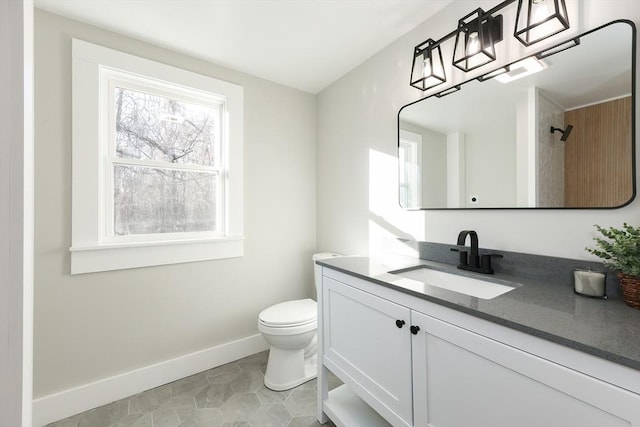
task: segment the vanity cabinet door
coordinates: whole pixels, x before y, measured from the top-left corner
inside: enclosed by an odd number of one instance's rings
[[[628,426],[640,427],[640,396],[578,372],[426,315],[412,311],[412,323],[420,327],[419,333],[413,337],[413,353],[415,426],[454,427],[466,426],[487,427],[573,427],[606,427]]]
[[[410,309],[354,288],[324,276],[323,281],[323,363],[374,409],[394,426],[413,426],[412,408],[411,335],[409,331]]]

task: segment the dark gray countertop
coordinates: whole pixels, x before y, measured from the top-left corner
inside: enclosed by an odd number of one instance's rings
[[[605,300],[588,298],[574,294],[572,286],[528,278],[524,280],[507,274],[479,275],[456,269],[453,265],[407,257],[398,257],[391,260],[379,260],[363,257],[343,257],[316,261],[319,264],[456,310],[585,352],[616,363],[640,370],[640,310],[627,306],[619,295],[614,295]],[[496,282],[514,282],[523,284],[512,291],[489,300],[480,299],[429,285],[417,286],[408,284],[397,276],[387,272],[413,266],[423,264],[435,269]]]

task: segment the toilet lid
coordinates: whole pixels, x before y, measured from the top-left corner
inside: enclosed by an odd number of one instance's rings
[[[279,326],[303,324],[316,320],[317,314],[317,309],[316,302],[310,299],[304,299],[302,300],[296,300],[280,303],[270,307],[262,311],[259,316],[259,320],[266,325]]]

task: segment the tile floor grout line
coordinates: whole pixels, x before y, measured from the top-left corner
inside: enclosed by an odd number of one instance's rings
[[[128,397],[48,425],[48,427],[216,427],[320,427],[316,419],[316,405],[317,383],[315,379],[290,390],[278,392],[269,389],[263,385],[268,352],[262,352],[247,357]],[[332,387],[339,385],[339,380],[333,376]],[[136,414],[130,413],[135,402]],[[336,427],[330,422],[326,427]],[[122,404],[126,398],[126,407]]]

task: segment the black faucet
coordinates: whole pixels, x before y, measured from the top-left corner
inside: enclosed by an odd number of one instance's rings
[[[464,230],[459,233],[457,241],[457,245],[466,249],[465,245],[467,236],[470,236],[470,252],[460,249],[451,249],[459,252],[459,264],[456,268],[484,274],[493,274],[494,271],[491,265],[491,260],[492,256],[499,257],[503,256],[496,254],[479,254],[478,239],[477,233],[473,230]]]

